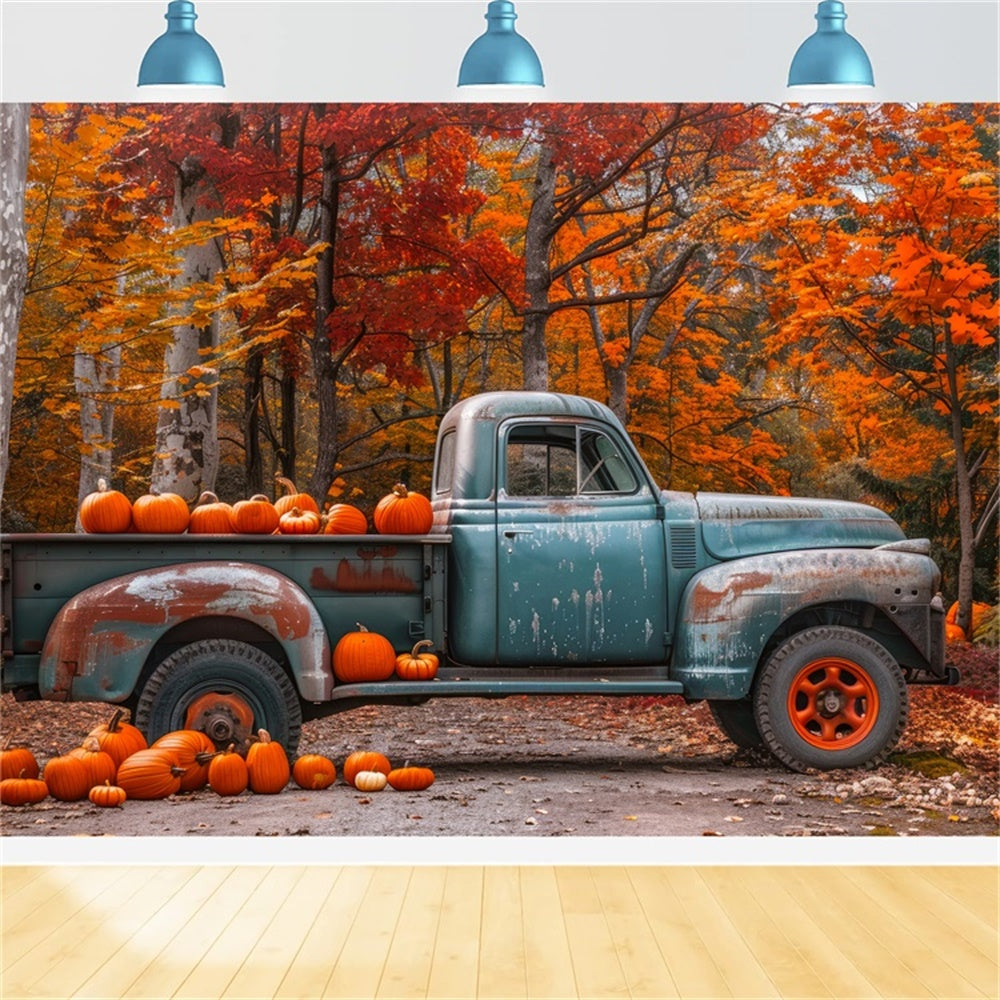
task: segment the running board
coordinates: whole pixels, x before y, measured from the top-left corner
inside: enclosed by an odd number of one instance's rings
[[[625,695],[680,695],[684,693],[684,685],[678,681],[655,680],[631,680],[585,679],[563,680],[500,679],[480,680],[435,680],[411,681],[392,680],[381,682],[338,684],[333,689],[331,700],[350,699],[368,701],[387,699],[422,699],[445,696],[498,698],[516,695],[540,695],[585,694],[612,696]]]

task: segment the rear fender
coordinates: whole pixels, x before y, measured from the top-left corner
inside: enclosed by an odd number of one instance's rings
[[[894,628],[892,653],[910,665],[938,670],[940,653],[935,630],[941,630],[935,599],[941,576],[934,562],[921,552],[890,545],[872,549],[813,549],[754,556],[717,564],[699,573],[688,583],[680,603],[670,677],[683,683],[689,698],[732,699],[748,695],[756,669],[771,637],[799,611],[852,601],[876,609]]]
[[[202,562],[166,566],[114,578],[80,592],[63,606],[49,628],[41,655],[39,685],[41,697],[53,700],[125,701],[132,693],[151,650],[160,638],[181,623],[204,617],[223,617],[252,623],[267,632],[282,646],[300,696],[307,701],[329,700],[333,685],[328,637],[313,603],[301,588],[282,574],[254,564],[234,562]]]

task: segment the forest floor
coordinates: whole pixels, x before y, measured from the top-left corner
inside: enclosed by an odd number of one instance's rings
[[[65,803],[48,799],[34,806],[0,808],[0,828],[5,836],[87,835],[376,836],[382,835],[659,836],[997,835],[1000,822],[998,775],[1000,716],[996,649],[953,645],[949,658],[964,674],[959,688],[911,687],[910,722],[890,761],[875,769],[792,774],[763,753],[737,750],[717,729],[705,704],[686,705],[680,697],[514,697],[502,700],[436,699],[415,707],[364,707],[304,724],[299,751],[325,753],[340,766],[353,749],[380,749],[399,767],[406,761],[435,769],[436,782],[424,792],[362,794],[340,779],[326,791],[306,792],[291,784],[281,794],[221,798],[208,789],[155,802],[128,801],[121,809],[101,810],[87,802]],[[0,731],[31,748],[41,762],[78,744],[91,727],[109,715],[108,705],[22,702],[3,696]]]

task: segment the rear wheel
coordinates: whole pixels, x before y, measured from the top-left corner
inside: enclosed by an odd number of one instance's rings
[[[764,743],[757,725],[752,702],[747,698],[733,701],[708,700],[708,703],[713,719],[728,739],[741,749],[755,749],[763,747]]]
[[[140,693],[135,714],[136,724],[151,742],[168,731],[187,728],[203,730],[220,749],[229,745],[246,746],[250,736],[263,728],[292,755],[300,739],[302,715],[297,692],[282,666],[257,647],[236,640],[210,639],[192,643],[178,649],[155,668]]]
[[[798,633],[777,648],[765,664],[756,683],[753,699],[756,722],[765,745],[780,761],[794,770],[848,768],[878,763],[892,750],[906,725],[909,697],[900,667],[884,647],[866,635],[845,627],[821,626]]]

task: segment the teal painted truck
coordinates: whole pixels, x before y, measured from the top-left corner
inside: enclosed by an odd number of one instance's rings
[[[476,395],[454,406],[440,422],[431,492],[434,524],[428,536],[8,535],[2,538],[3,688],[25,698],[104,701],[128,706],[150,739],[181,726],[203,728],[220,746],[264,727],[294,750],[303,719],[371,703],[411,704],[442,696],[502,697],[514,694],[676,695],[707,702],[723,731],[741,747],[764,746],[788,767],[825,769],[874,763],[889,753],[906,724],[909,683],[955,683],[958,675],[944,664],[944,620],[939,575],[925,540],[908,540],[893,519],[871,506],[830,500],[661,491],[622,426],[608,408],[589,399],[549,393],[511,392]],[[388,638],[398,652],[429,639],[443,664],[434,680],[339,683],[332,670],[331,649],[360,623]]]

